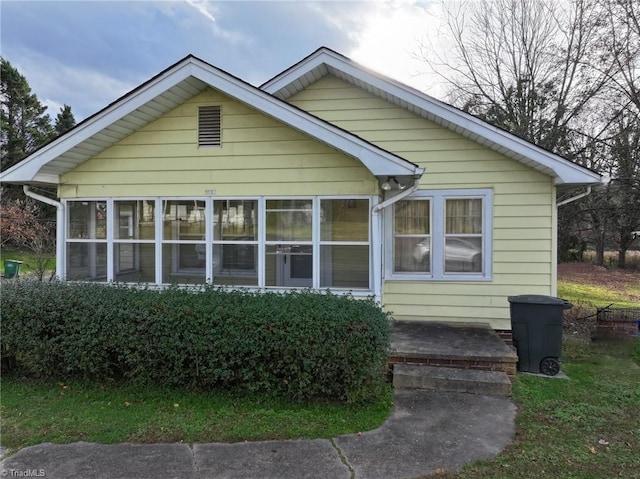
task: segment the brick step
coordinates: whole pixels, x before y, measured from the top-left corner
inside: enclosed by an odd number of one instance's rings
[[[511,350],[502,356],[484,357],[474,357],[467,355],[456,355],[426,354],[418,355],[410,353],[402,353],[396,352],[392,353],[389,362],[390,366],[401,364],[440,367],[504,372],[511,378],[515,377],[518,358],[514,350]]]
[[[510,396],[512,384],[506,372],[431,366],[415,364],[393,364],[393,386],[397,389],[423,389],[453,392],[460,392],[492,396]]]

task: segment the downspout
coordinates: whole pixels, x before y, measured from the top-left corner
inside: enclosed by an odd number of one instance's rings
[[[591,193],[592,188],[589,184],[586,191],[573,197],[571,197],[556,204],[557,209],[559,207],[575,201],[587,196]]]
[[[551,275],[552,279],[552,289],[551,293],[553,296],[557,295],[557,255],[558,241],[557,234],[558,236],[557,226],[554,229],[554,236],[552,246],[553,250],[552,273]],[[591,193],[592,189],[591,185],[587,185],[586,191],[557,203],[556,204],[556,208],[554,212],[555,217],[554,222],[557,225],[558,217],[558,209],[562,206],[571,203],[587,196]]]
[[[398,194],[376,205],[372,210],[372,227],[377,235],[381,236],[384,229],[381,224],[380,213],[382,210],[401,200],[414,192],[418,189],[420,178],[414,178],[412,186]],[[374,250],[374,256],[373,260],[375,265],[380,265],[379,275],[374,278],[375,283],[373,287],[374,297],[379,304],[382,299],[382,288],[383,268],[381,252]],[[380,238],[380,244],[382,244],[384,238]],[[376,258],[377,254],[381,257]]]
[[[33,199],[47,204],[56,207],[56,276],[60,279],[62,279],[64,260],[64,245],[65,241],[64,234],[64,207],[62,203],[38,194],[31,191],[28,185],[23,185],[23,190],[25,195]]]

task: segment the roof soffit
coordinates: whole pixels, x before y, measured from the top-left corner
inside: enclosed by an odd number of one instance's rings
[[[384,150],[350,133],[286,103],[219,69],[190,55],[79,124],[68,133],[46,145],[18,164],[2,173],[1,180],[8,183],[22,183],[37,182],[36,177],[49,181],[65,173],[146,125],[208,87],[214,88],[323,142],[336,149],[361,161],[374,176],[395,175],[421,176],[423,170],[413,163]]]
[[[327,48],[320,48],[303,60],[262,85],[261,88],[271,94],[286,101],[322,77],[330,74],[370,93],[438,124],[482,145],[554,178],[555,184],[595,184],[601,181],[600,175],[490,124],[476,117],[394,80],[374,72]]]

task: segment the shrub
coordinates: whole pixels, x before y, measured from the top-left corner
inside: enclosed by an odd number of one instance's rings
[[[389,353],[390,320],[373,301],[306,291],[285,294],[224,291],[210,287],[186,290],[173,287],[161,291],[114,285],[47,283],[19,280],[2,283],[2,350],[14,357],[16,367],[21,373],[57,378],[78,377],[105,380],[125,379],[137,382],[153,382],[172,386],[272,392],[298,400],[325,398],[353,401],[361,398],[380,384]]]

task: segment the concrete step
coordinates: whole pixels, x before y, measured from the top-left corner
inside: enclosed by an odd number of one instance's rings
[[[492,396],[510,396],[512,384],[505,372],[430,366],[410,364],[394,364],[393,369],[393,386],[397,389],[423,389],[454,392],[461,392]]]

